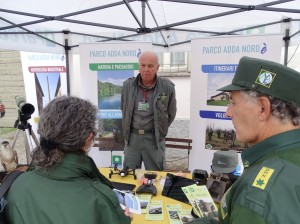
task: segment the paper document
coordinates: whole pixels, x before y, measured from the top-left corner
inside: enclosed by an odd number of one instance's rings
[[[138,197],[140,204],[142,214],[143,213],[148,213],[149,207],[149,206],[151,199],[152,195],[146,194],[141,194],[136,196]]]
[[[163,206],[163,202],[160,200],[151,200],[150,203],[148,212],[145,216],[145,220],[164,220]]]
[[[113,189],[113,190],[118,198],[119,201],[122,208],[125,209],[126,207],[129,208],[129,211],[136,214],[141,214],[141,209],[139,200],[136,196],[131,193],[126,191],[122,191],[117,189]]]
[[[167,204],[166,207],[167,212],[169,221],[170,224],[181,224],[178,214],[179,213],[177,212],[182,210],[182,208],[181,204]]]
[[[177,211],[179,219],[181,224],[184,224],[192,221],[196,219],[191,215],[191,210],[187,209],[181,209],[183,210],[179,210],[178,213]]]
[[[186,195],[190,202],[193,208],[193,211],[200,217],[208,217],[216,219],[218,217],[217,208],[210,194],[205,185],[198,185],[194,184],[186,187],[182,187],[182,189]]]

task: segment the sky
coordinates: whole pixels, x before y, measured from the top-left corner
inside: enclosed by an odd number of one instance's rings
[[[218,94],[222,92],[219,91],[216,91],[216,88],[217,89],[230,84],[233,78],[234,73],[218,74],[214,73],[210,73],[209,75],[208,73],[207,86],[207,99],[210,99],[212,95],[213,96]]]
[[[60,73],[36,73],[38,79],[41,86],[42,90],[44,94],[43,101],[43,106],[45,107],[49,102],[55,98],[55,93]],[[48,98],[49,94],[47,80],[47,76],[48,78],[50,93],[50,99]]]

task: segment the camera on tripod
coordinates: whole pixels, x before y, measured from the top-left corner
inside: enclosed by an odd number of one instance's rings
[[[32,127],[30,123],[28,121],[31,117],[35,110],[35,107],[31,104],[26,102],[24,98],[19,96],[16,96],[15,98],[17,106],[18,106],[18,118],[15,122],[14,127],[18,129],[15,135],[12,147],[13,150],[20,131],[22,130],[23,132],[25,143],[27,162],[29,164],[31,160],[30,154],[33,149],[33,145],[30,137],[32,137],[34,141],[36,146],[40,146],[37,139],[33,131],[32,132]]]
[[[17,106],[18,106],[19,110],[22,114],[26,116],[30,116],[34,113],[35,109],[35,107],[31,104],[26,102],[25,99],[19,96],[16,96],[15,98]]]

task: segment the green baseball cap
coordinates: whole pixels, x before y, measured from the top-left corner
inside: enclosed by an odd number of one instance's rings
[[[235,74],[231,84],[221,88],[217,91],[223,91],[228,92],[233,91],[248,90],[252,90],[275,97],[282,100],[289,102],[293,102],[300,105],[300,101],[299,92],[298,93],[300,85],[300,73],[288,67],[278,63],[271,61],[256,58],[252,58],[244,56],[240,60]]]

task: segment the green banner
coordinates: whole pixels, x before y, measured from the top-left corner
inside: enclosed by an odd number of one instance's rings
[[[109,70],[139,70],[138,63],[92,63],[88,65],[91,71]]]

